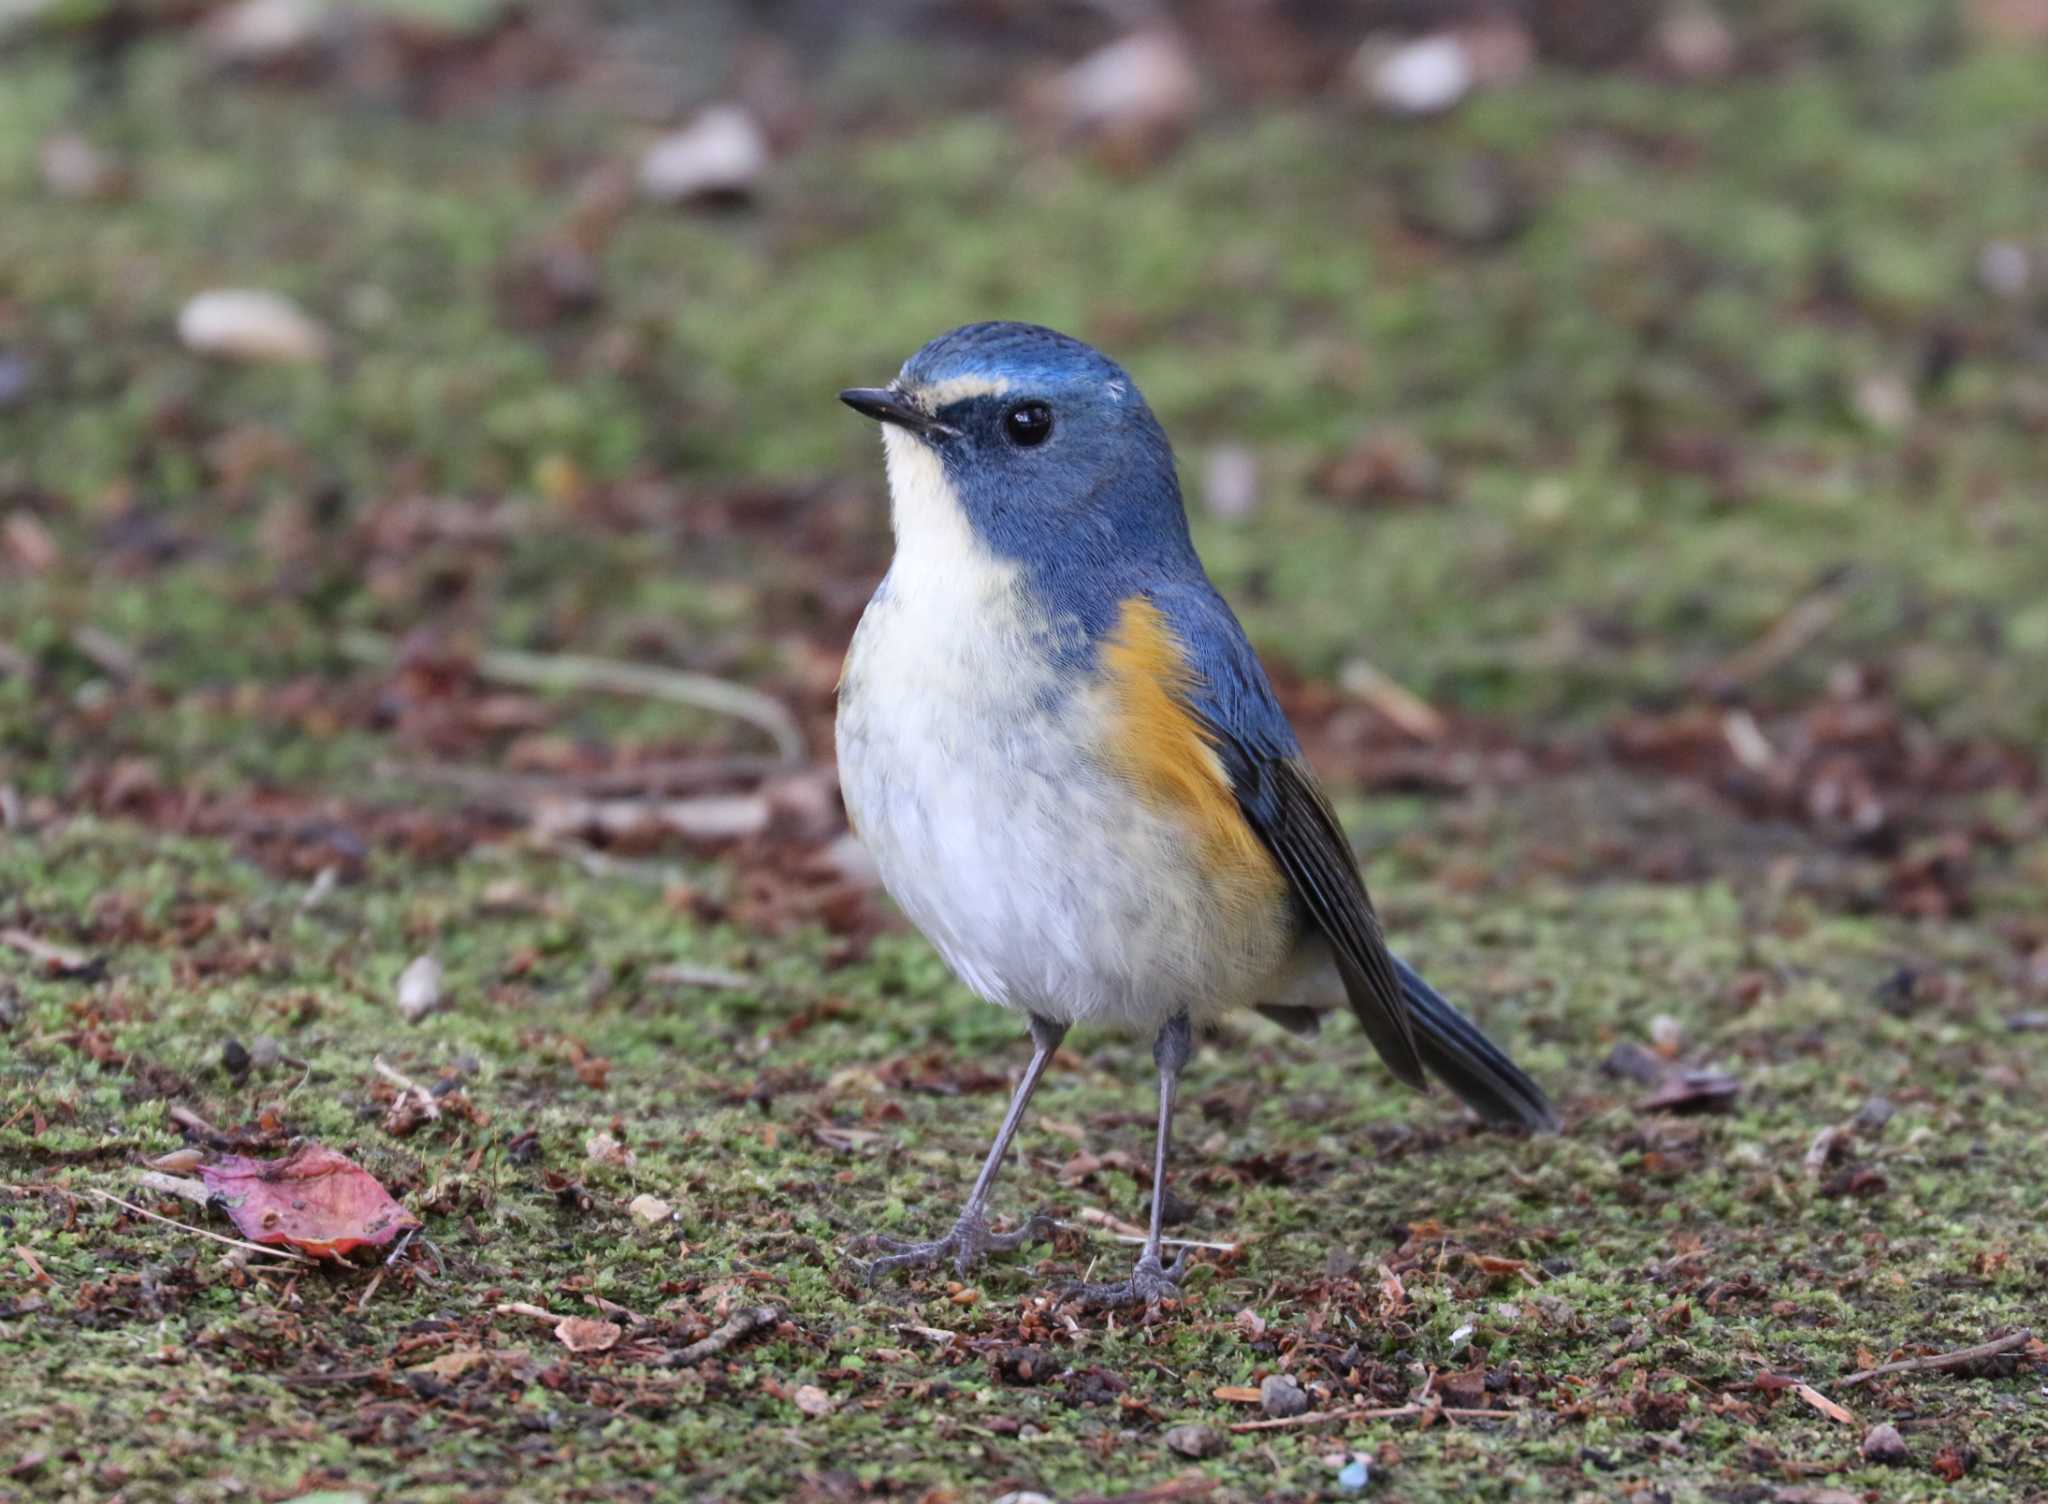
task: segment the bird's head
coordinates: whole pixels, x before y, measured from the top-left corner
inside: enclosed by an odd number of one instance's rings
[[[978,545],[1001,557],[1062,571],[1180,556],[1190,547],[1169,441],[1124,369],[1081,341],[1033,324],[991,322],[964,326],[937,337],[909,359],[889,387],[843,390],[840,400],[882,424],[899,549],[915,550],[946,543]]]

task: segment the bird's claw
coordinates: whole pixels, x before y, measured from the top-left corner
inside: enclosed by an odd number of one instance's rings
[[[951,1257],[956,1273],[964,1277],[975,1263],[987,1253],[1012,1251],[1051,1234],[1052,1219],[1041,1212],[1033,1215],[1014,1231],[999,1233],[991,1231],[984,1216],[978,1212],[964,1213],[947,1235],[929,1242],[906,1242],[875,1233],[865,1241],[882,1253],[866,1266],[866,1276],[871,1285],[883,1274],[899,1269],[931,1267]]]
[[[1184,1249],[1170,1266],[1163,1266],[1157,1255],[1149,1252],[1141,1257],[1127,1280],[1119,1283],[1074,1283],[1063,1288],[1062,1295],[1091,1308],[1114,1309],[1150,1306],[1165,1300],[1180,1298],[1179,1282],[1185,1274],[1188,1262],[1188,1251]]]

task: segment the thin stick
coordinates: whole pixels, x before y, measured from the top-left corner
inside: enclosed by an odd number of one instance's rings
[[[98,1188],[87,1187],[87,1193],[118,1206],[133,1214],[162,1223],[211,1241],[282,1259],[310,1265],[318,1261],[286,1249],[258,1244],[228,1237],[186,1224],[135,1205]]]
[[[441,1116],[439,1106],[430,1092],[386,1062],[381,1056],[374,1056],[373,1069],[382,1078],[400,1088],[402,1092],[416,1096],[428,1121],[437,1121]]]
[[[190,1136],[197,1137],[218,1148],[229,1148],[232,1141],[216,1127],[186,1107],[174,1105],[167,1110],[167,1116]]]
[[[502,649],[479,652],[474,665],[481,676],[524,687],[567,692],[594,690],[659,699],[743,720],[770,736],[784,764],[801,764],[806,758],[805,740],[796,719],[782,703],[759,691],[708,675],[577,655],[549,655]],[[372,633],[350,632],[341,637],[343,651],[360,662],[390,663],[398,654],[390,640]]]
[[[1443,715],[1421,697],[1363,658],[1353,658],[1341,671],[1341,687],[1363,700],[1388,721],[1416,740],[1426,742],[1442,741],[1449,727]]]
[[[82,952],[47,941],[22,928],[8,928],[0,931],[0,944],[19,951],[37,962],[65,973],[79,973],[91,968],[93,959]]]
[[[1504,1419],[1522,1412],[1473,1408],[1461,1408],[1411,1404],[1396,1407],[1362,1408],[1310,1413],[1298,1416],[1237,1423],[1228,1428],[1234,1433],[1287,1428],[1337,1421],[1418,1418],[1428,1414],[1454,1418],[1481,1418]]]
[[[132,1172],[138,1184],[160,1193],[176,1196],[202,1206],[210,1205],[213,1198],[212,1193],[201,1180],[149,1170],[138,1169]]]
[[[517,1316],[536,1321],[554,1324],[558,1323],[566,1318],[528,1302],[504,1302],[493,1307],[494,1314]]]
[[[1146,1237],[1122,1230],[1129,1226],[1105,1211],[1092,1207],[1083,1209],[1077,1214],[1080,1220],[1103,1230],[1100,1234],[1122,1244],[1141,1246],[1148,1242]],[[1183,1247],[1234,1254],[1240,1250],[1241,1244],[1161,1237],[1162,1246]],[[1052,1224],[1059,1229],[1085,1233],[1089,1231],[1070,1222],[1056,1221]]]
[[[711,966],[701,966],[688,963],[668,963],[651,968],[643,974],[645,980],[661,984],[720,990],[745,991],[756,985],[757,980],[739,972]]]
[[[480,766],[387,761],[376,764],[380,776],[456,788],[473,796],[523,808],[540,800],[575,794],[591,797],[615,797],[693,791],[716,784],[760,779],[778,770],[780,760],[762,756],[736,755],[665,760],[583,773],[515,774]]]
[[[13,1252],[30,1271],[33,1282],[47,1286],[55,1284],[55,1280],[43,1266],[34,1251],[25,1245],[15,1245]]]
[[[723,1352],[740,1339],[763,1327],[771,1326],[780,1320],[781,1312],[774,1306],[761,1306],[742,1310],[705,1338],[682,1349],[669,1354],[666,1361],[673,1366],[686,1366]]]
[[[382,1377],[389,1373],[389,1369],[363,1369],[328,1374],[289,1374],[281,1376],[281,1381],[289,1385],[314,1385],[357,1383]]]
[[[617,858],[565,839],[535,836],[532,843],[533,849],[548,855],[564,858],[574,862],[589,876],[603,879],[620,878],[647,884],[666,886],[680,879],[682,868],[670,864]]]
[[[1837,579],[1796,603],[1743,649],[1694,677],[1695,687],[1727,693],[1769,672],[1794,657],[1832,625],[1846,607],[1844,581]]]
[[[2024,1329],[1972,1347],[1888,1363],[1871,1369],[1856,1372],[1834,1381],[1834,1387],[1847,1387],[1857,1385],[1878,1377],[1917,1371],[1949,1369],[1980,1359],[1996,1356],[2022,1346],[2032,1340],[2033,1332]]]

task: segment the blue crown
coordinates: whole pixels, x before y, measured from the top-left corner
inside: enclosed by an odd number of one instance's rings
[[[1042,326],[1022,322],[992,321],[965,325],[934,338],[904,364],[900,378],[910,386],[927,386],[967,377],[1003,377],[1014,383],[1055,387],[1079,382],[1131,384],[1124,369],[1084,342]]]

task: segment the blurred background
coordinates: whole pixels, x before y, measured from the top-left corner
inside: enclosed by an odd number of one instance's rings
[[[840,385],[881,382],[931,334],[973,318],[1029,318],[1097,342],[1132,369],[1176,439],[1200,543],[1334,776],[1352,788],[1458,794],[1573,771],[1645,773],[1879,861],[1854,896],[1938,916],[1968,905],[1967,865],[2018,840],[2048,726],[2048,194],[2048,5],[2039,0],[1456,0],[685,4],[407,0],[5,0],[0,33],[0,754],[18,820],[89,809],[282,841],[287,868],[347,867],[391,820],[430,850],[533,816],[475,781],[435,804],[445,764],[590,780],[687,756],[826,749],[838,657],[889,548],[874,433],[832,400]],[[772,696],[735,720],[699,692],[596,693],[565,654],[687,670]],[[1702,870],[1684,844],[1628,839],[1629,859],[1667,877]],[[662,843],[674,830],[587,828],[587,809],[563,819],[598,843]],[[346,791],[370,808],[313,818],[305,801]]]
[[[769,1499],[1337,1497],[1540,1497],[2004,1500],[2043,1474],[2039,1384],[2020,1356],[1800,1400],[1784,1387],[2039,1326],[2048,963],[2048,0],[886,0],[697,4],[627,0],[0,0],[0,1187],[11,1283],[0,1311],[0,1498],[470,1498]],[[1082,1328],[1034,1299],[1062,1277],[1117,1267],[1149,1182],[1143,1046],[1077,1030],[998,1194],[1063,1216],[1058,1243],[955,1284],[865,1285],[849,1255],[869,1228],[922,1238],[951,1214],[1021,1056],[1015,1019],[972,998],[884,902],[841,813],[830,752],[833,682],[890,546],[875,427],[836,402],[954,324],[997,317],[1054,324],[1123,361],[1175,437],[1196,537],[1334,792],[1398,947],[1546,1084],[1568,1131],[1530,1142],[1476,1132],[1451,1101],[1393,1092],[1347,1025],[1311,1047],[1247,1019],[1191,1075],[1171,1212],[1209,1251],[1172,1319]],[[200,1239],[227,1222],[134,1172],[311,1139],[346,1153],[426,1223],[433,1259],[267,1277]],[[1510,1405],[1510,1423],[1236,1431],[1277,1363],[1329,1406]]]

